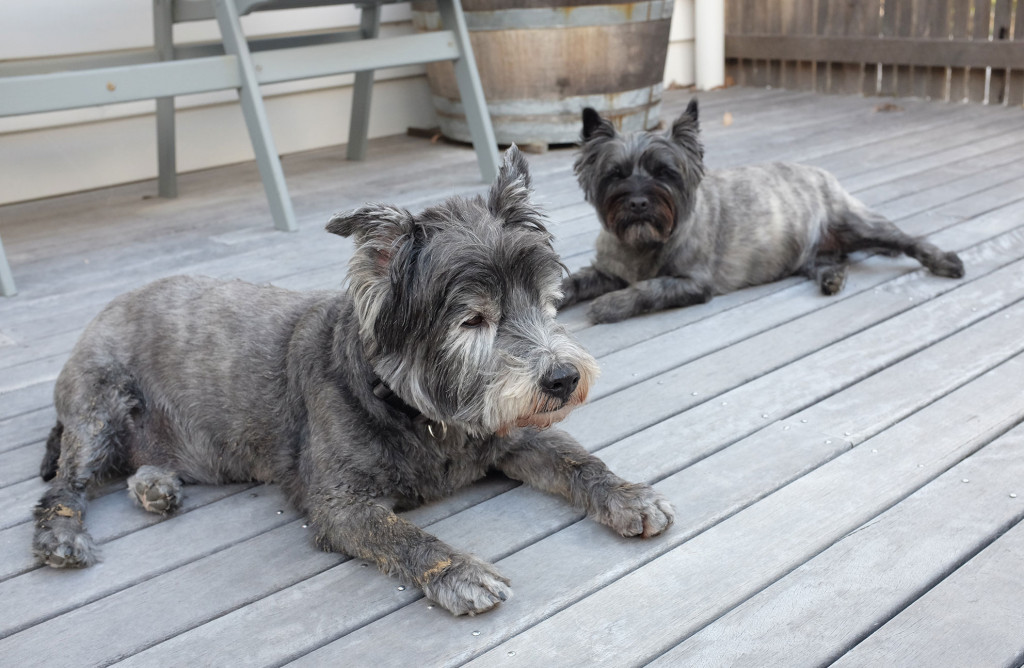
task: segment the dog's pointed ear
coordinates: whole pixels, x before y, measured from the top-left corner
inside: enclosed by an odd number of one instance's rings
[[[411,237],[415,220],[408,210],[386,204],[368,204],[354,211],[333,214],[326,227],[326,231],[346,237],[353,237],[359,250],[371,257],[376,268],[381,271],[386,270],[396,250],[401,244],[401,239]]]
[[[671,133],[672,138],[678,141],[694,138],[699,132],[699,115],[697,98],[691,99],[683,113],[675,120],[672,126]]]
[[[595,109],[587,107],[582,110],[582,127],[581,138],[584,143],[598,137],[610,139],[616,137],[616,130],[614,124],[610,121],[601,117]]]
[[[539,213],[530,200],[532,189],[532,182],[527,161],[516,145],[512,144],[506,151],[497,177],[488,192],[487,207],[489,212],[507,225],[512,224],[524,225],[544,231],[544,227]]]

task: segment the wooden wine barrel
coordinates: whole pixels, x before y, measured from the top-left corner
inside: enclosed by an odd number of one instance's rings
[[[583,107],[593,107],[624,131],[654,128],[658,123],[673,1],[665,0],[611,4],[601,0],[463,0],[462,4],[477,64],[498,144],[560,144],[577,142],[581,128],[580,113]],[[450,61],[426,66],[441,130],[446,137],[469,142],[470,137]],[[440,19],[433,0],[412,0],[413,22],[419,30],[440,30]]]

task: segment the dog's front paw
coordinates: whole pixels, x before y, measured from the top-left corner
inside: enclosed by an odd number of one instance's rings
[[[627,483],[615,487],[608,495],[602,510],[594,516],[596,520],[610,527],[623,536],[638,536],[648,538],[659,535],[669,528],[674,520],[674,507],[662,494],[645,484]]]
[[[594,324],[619,322],[635,314],[636,308],[636,296],[633,290],[627,288],[602,295],[593,301],[588,311],[588,317]]]
[[[556,305],[559,310],[570,306],[576,303],[579,299],[575,280],[572,276],[568,276],[563,279],[561,286],[562,297]]]
[[[466,614],[473,615],[489,610],[511,597],[510,581],[499,573],[492,565],[470,555],[456,554],[451,557],[448,563],[441,562],[432,568],[436,573],[427,572],[424,576],[423,592],[426,596],[457,616]]]
[[[965,275],[965,269],[962,261],[955,252],[946,252],[928,264],[930,271],[938,276],[959,279]]]
[[[97,561],[95,545],[90,535],[82,529],[79,522],[62,518],[54,518],[42,526],[37,527],[33,541],[33,553],[41,564],[56,568],[82,568],[90,566]]]

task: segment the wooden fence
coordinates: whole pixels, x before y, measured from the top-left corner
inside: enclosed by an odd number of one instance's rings
[[[826,92],[892,96],[912,96],[949,101],[1017,105],[1024,103],[1024,0],[726,0],[726,74],[740,85],[772,86]]]

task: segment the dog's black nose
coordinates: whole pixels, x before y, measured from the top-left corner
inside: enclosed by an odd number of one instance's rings
[[[545,392],[563,401],[567,401],[577,387],[580,379],[579,371],[574,366],[566,364],[556,365],[546,376],[541,379],[540,385]]]
[[[649,207],[649,200],[645,197],[631,197],[628,203],[631,213],[638,214],[646,212]]]

